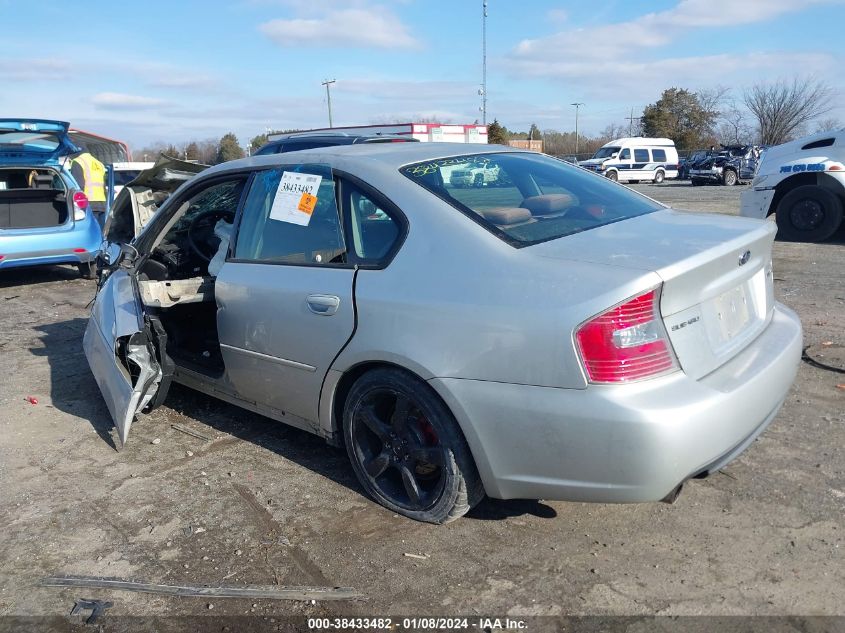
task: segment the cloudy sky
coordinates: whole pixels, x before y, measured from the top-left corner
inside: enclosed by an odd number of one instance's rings
[[[328,125],[323,79],[334,78],[332,100],[335,125],[356,125],[423,117],[468,124],[480,118],[481,46],[481,0],[150,0],[125,4],[95,0],[25,2],[0,0],[0,116],[42,117],[69,120],[76,127],[118,138],[138,147],[149,142],[199,140],[234,131],[243,142],[269,128],[308,128]],[[720,85],[730,87],[739,101],[744,87],[758,82],[809,74],[830,84],[837,91],[837,109],[830,115],[845,123],[845,55],[842,51],[845,0],[673,0],[584,2],[488,0],[488,122],[495,117],[510,129],[526,129],[534,121],[541,129],[573,129],[573,102],[582,102],[581,129],[593,134],[654,102],[664,88],[675,86],[696,90]]]

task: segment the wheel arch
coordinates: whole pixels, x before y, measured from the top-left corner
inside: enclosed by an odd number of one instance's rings
[[[795,174],[781,181],[775,188],[775,192],[767,212],[767,216],[774,213],[783,197],[792,190],[798,187],[807,185],[818,186],[829,190],[841,199],[845,207],[845,185],[840,180],[825,173],[812,173],[804,172]]]
[[[443,394],[431,375],[427,378],[420,372],[393,360],[368,360],[359,362],[343,371],[332,370],[326,380],[321,400],[321,427],[326,441],[335,446],[343,446],[343,412],[347,397],[356,380],[368,372],[382,368],[397,369],[405,372],[425,382],[454,418],[460,432],[467,444],[472,460],[482,479],[486,491],[490,492],[494,480],[490,466],[481,448],[479,439],[472,429],[468,429],[462,421],[463,416],[450,405],[451,394]]]

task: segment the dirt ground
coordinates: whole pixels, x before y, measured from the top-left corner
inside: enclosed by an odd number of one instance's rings
[[[594,615],[845,615],[845,391],[837,388],[845,376],[802,363],[796,383],[775,423],[736,461],[707,480],[690,482],[676,504],[619,505],[487,500],[461,520],[444,527],[413,523],[380,507],[363,495],[343,452],[307,434],[183,388],[173,387],[164,406],[136,422],[126,449],[115,450],[111,421],[80,347],[95,283],[78,279],[74,268],[49,267],[0,273],[0,505],[0,616],[55,616],[72,625],[82,620],[68,614],[76,598],[104,598],[115,603],[106,616],[253,615],[269,625],[286,615],[460,615],[473,616]],[[845,240],[820,245],[775,243],[776,297],[800,313],[807,344],[832,341],[845,345]],[[53,575],[97,576],[160,583],[352,587],[362,596],[360,600],[317,603],[162,596],[116,591],[39,587],[40,579]],[[634,187],[679,208],[737,213],[740,187],[692,187],[683,182]],[[210,437],[210,442],[173,429],[173,423]]]

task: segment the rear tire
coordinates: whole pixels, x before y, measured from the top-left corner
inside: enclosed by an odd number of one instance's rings
[[[343,412],[344,436],[347,452],[357,478],[369,495],[386,508],[416,520],[438,524],[446,523],[461,517],[484,497],[484,490],[468,446],[451,412],[428,384],[409,373],[395,368],[382,368],[365,373],[353,385],[346,399]]]
[[[89,261],[84,263],[78,263],[77,268],[79,272],[81,278],[86,279],[94,279],[96,276],[96,272],[94,266]]]
[[[701,186],[703,183],[703,181],[699,179],[693,178],[691,180],[691,185],[694,186]]]
[[[655,174],[654,181],[655,184],[660,184],[664,182],[665,178],[665,174],[662,170],[658,170]]]
[[[725,170],[723,174],[723,181],[724,185],[729,186],[735,186],[738,182],[738,178],[736,172],[732,170]]]
[[[776,210],[776,221],[778,228],[778,234],[782,239],[790,241],[821,242],[832,236],[843,222],[843,207],[841,199],[829,190],[813,185],[805,185],[796,188],[786,194],[780,201]]]

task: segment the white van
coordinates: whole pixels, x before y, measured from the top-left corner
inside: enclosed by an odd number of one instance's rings
[[[652,181],[660,184],[667,178],[677,178],[678,156],[673,140],[666,138],[656,138],[634,137],[615,140],[602,146],[591,159],[579,162],[579,166],[604,175],[614,181],[627,182]]]

